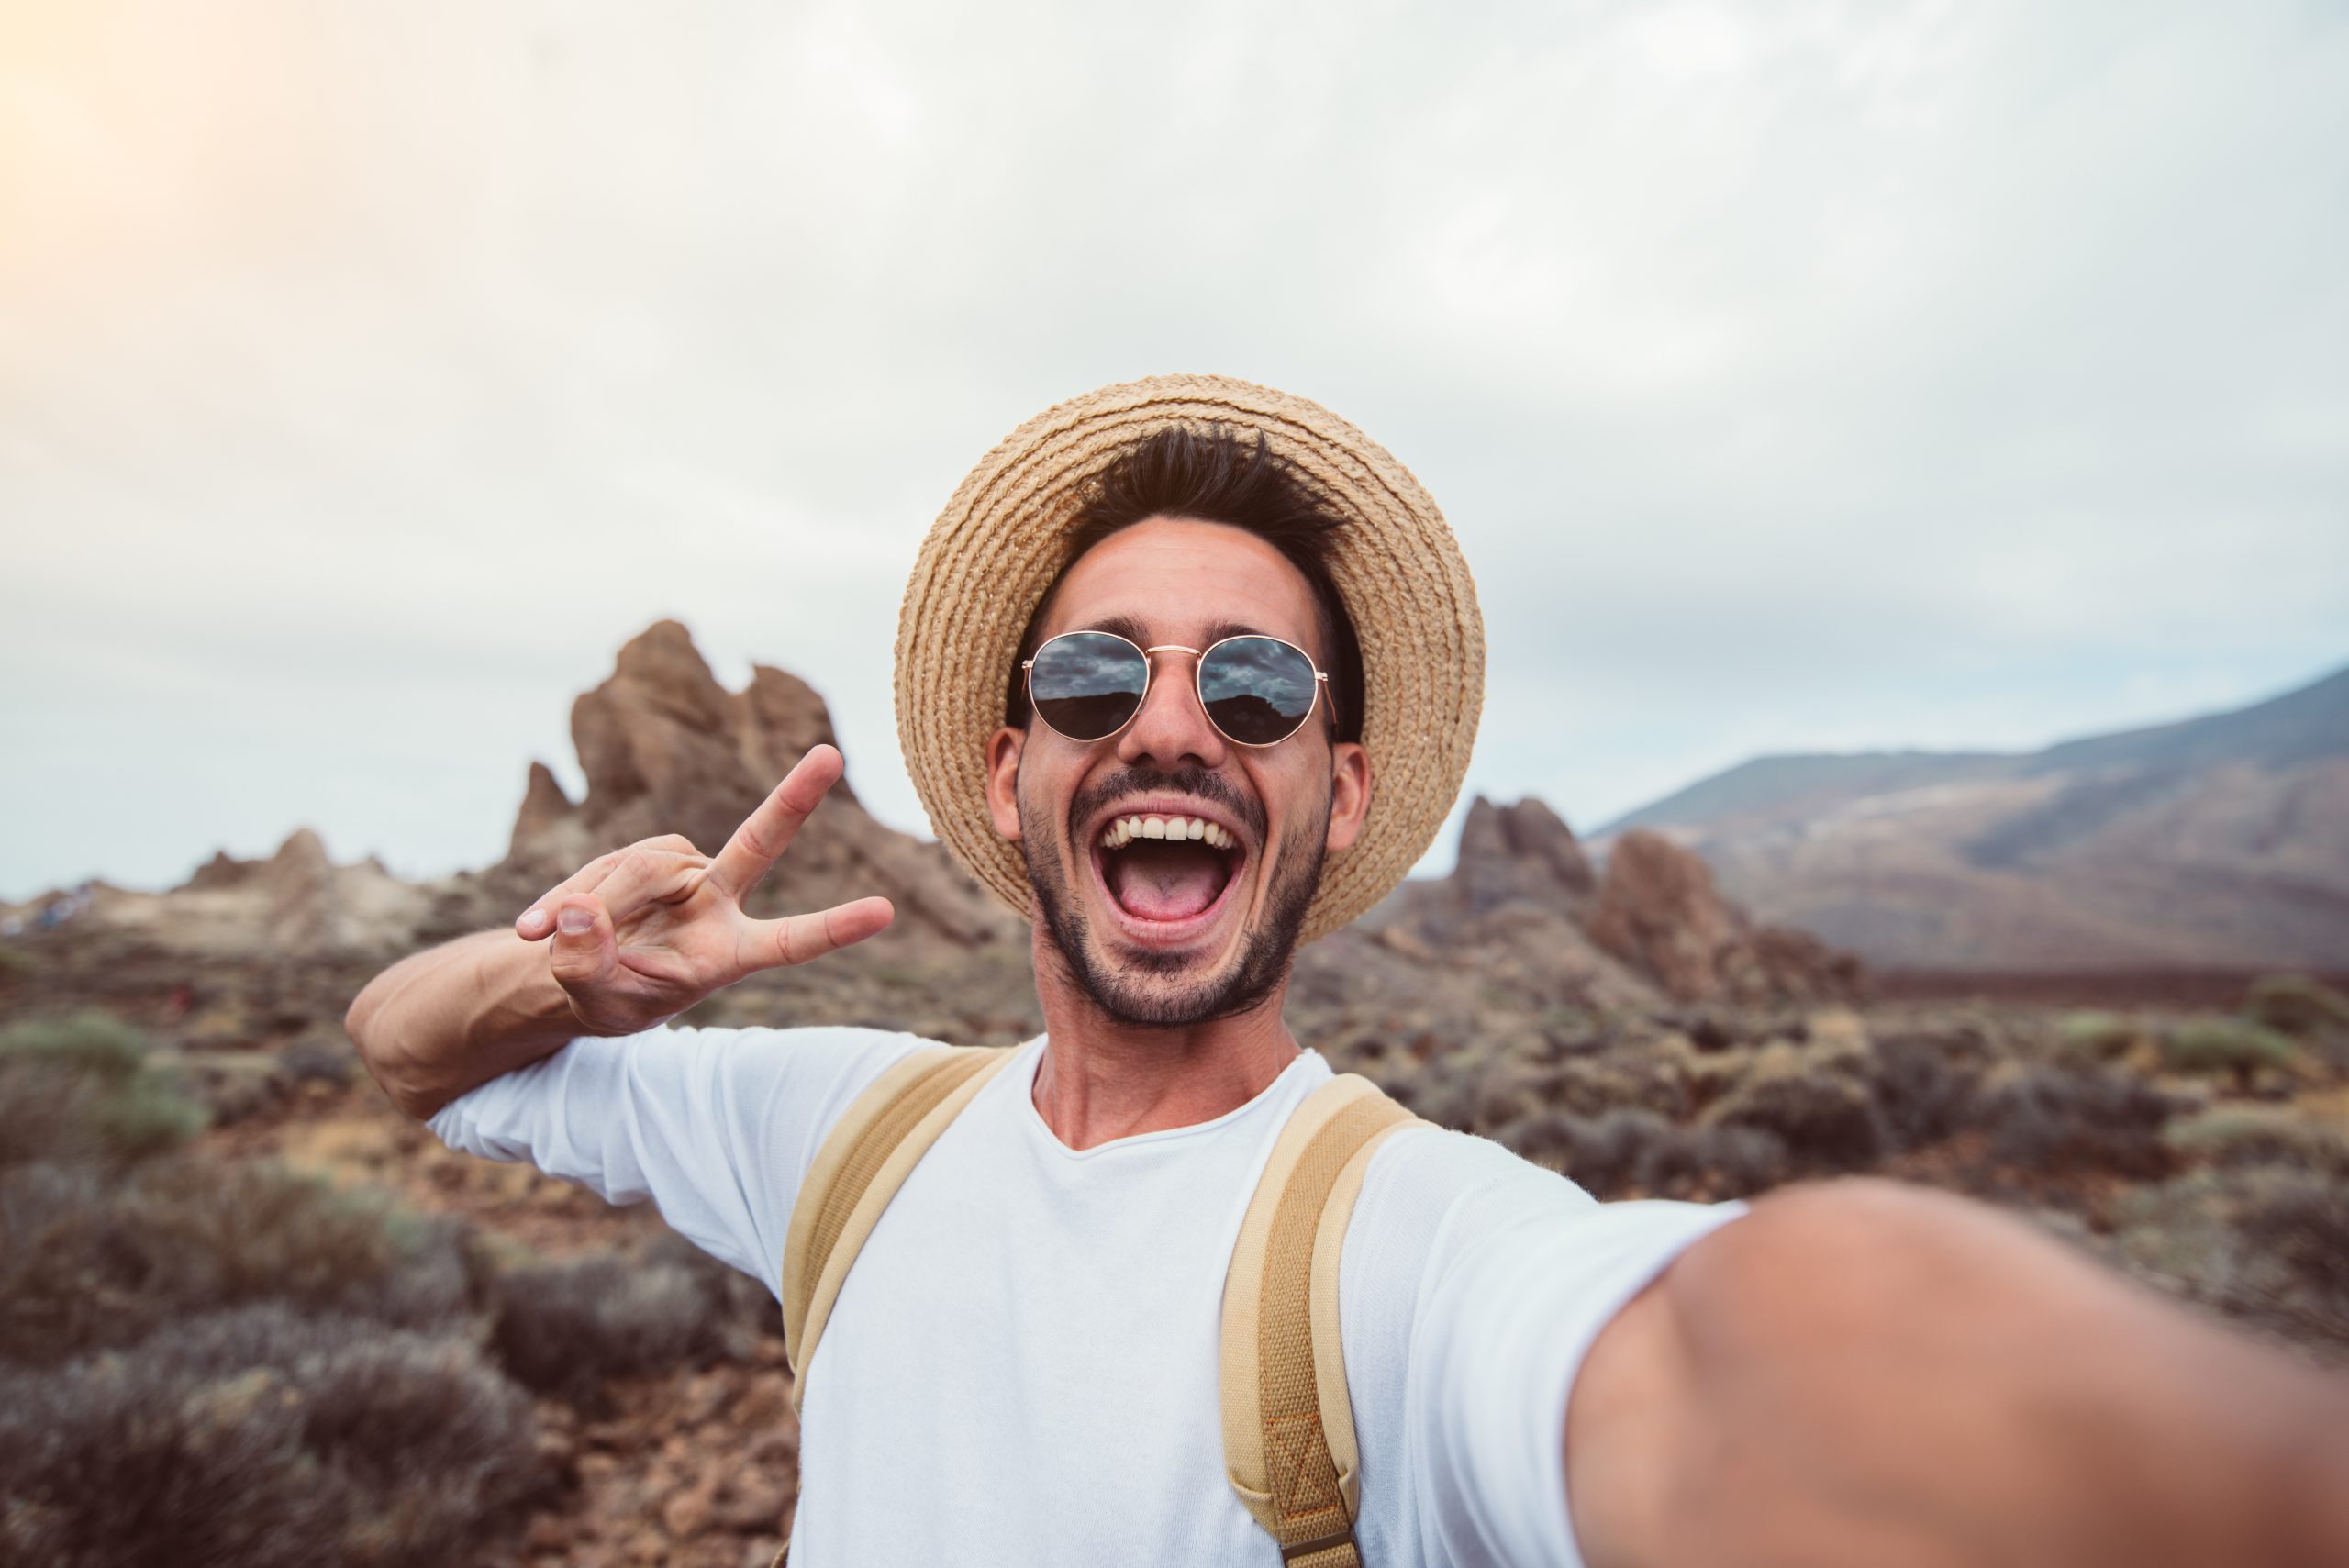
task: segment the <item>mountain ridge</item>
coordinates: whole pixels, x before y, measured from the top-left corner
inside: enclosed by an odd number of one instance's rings
[[[2299,964],[2336,967],[2349,949],[2349,664],[2281,694],[2238,708],[2062,741],[2031,751],[1783,753],[1751,759],[1616,818],[1590,837],[1599,853],[1630,830],[1662,830],[1706,858],[1726,893],[1764,919],[1803,927],[1886,969],[2015,970]]]

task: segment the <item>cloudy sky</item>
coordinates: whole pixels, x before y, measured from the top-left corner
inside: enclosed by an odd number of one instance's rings
[[[262,854],[299,823],[412,874],[495,859],[533,756],[574,784],[566,712],[625,638],[662,615],[683,618],[729,684],[761,660],[803,673],[831,699],[858,788],[887,820],[924,826],[894,748],[887,666],[899,588],[920,534],[968,465],[1031,411],[1097,384],[1176,369],[1215,369],[1303,392],[1362,425],[1415,469],[1444,506],[1479,573],[1494,657],[1473,788],[1544,796],[1585,828],[1757,751],[1906,746],[2013,748],[2267,696],[2349,662],[2349,10],[2324,3],[1672,4],[1102,6],[250,0],[0,0],[0,896],[96,875],[166,885],[217,848]]]

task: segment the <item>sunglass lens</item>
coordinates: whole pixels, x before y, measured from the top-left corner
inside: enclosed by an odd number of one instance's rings
[[[1246,745],[1270,745],[1297,731],[1313,708],[1317,681],[1311,662],[1299,650],[1271,638],[1238,637],[1216,644],[1201,661],[1198,676],[1201,697],[1208,717],[1228,738]]]
[[[1039,649],[1030,671],[1029,694],[1038,712],[1055,731],[1075,740],[1096,740],[1116,732],[1134,715],[1142,699],[1149,674],[1147,659],[1136,646],[1115,635],[1094,632],[1074,632],[1054,638]]]

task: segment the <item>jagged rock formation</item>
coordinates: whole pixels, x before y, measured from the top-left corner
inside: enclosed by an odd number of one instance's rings
[[[1659,834],[1634,830],[1615,844],[1585,926],[1596,945],[1647,973],[1675,999],[1751,1001],[1852,997],[1861,986],[1860,964],[1854,956],[1834,951],[1809,933],[1757,924],[1720,895],[1702,860]]]
[[[1863,985],[1858,962],[1799,932],[1756,925],[1717,892],[1701,861],[1653,834],[1626,855],[1620,844],[1601,876],[1565,822],[1537,798],[1503,806],[1479,797],[1464,823],[1455,871],[1442,881],[1408,884],[1353,931],[1317,945],[1300,959],[1299,976],[1315,996],[1391,996],[1397,1005],[1471,988],[1531,1006],[1640,1006],[1664,1001],[1787,1003],[1852,999]]]
[[[575,700],[572,733],[588,786],[583,800],[573,804],[544,764],[533,762],[506,860],[484,878],[504,895],[528,899],[606,850],[674,832],[713,855],[796,761],[817,743],[837,743],[827,706],[807,684],[778,669],[758,665],[746,690],[730,694],[716,680],[682,624],[663,619],[622,647],[611,678]],[[866,813],[843,778],[761,887],[753,902],[761,911],[818,907],[872,893],[892,898],[901,928],[971,944],[1010,934],[1019,927],[941,848],[890,829]]]
[[[1568,826],[1540,799],[1531,798],[1502,807],[1480,796],[1474,801],[1463,826],[1453,884],[1464,909],[1481,914],[1516,900],[1577,907],[1596,891],[1597,879],[1586,855]]]

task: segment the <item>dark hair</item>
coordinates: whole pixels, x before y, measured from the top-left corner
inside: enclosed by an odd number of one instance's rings
[[[1199,429],[1170,424],[1126,447],[1084,486],[1082,502],[1068,528],[1064,559],[1020,638],[1019,660],[1032,655],[1041,623],[1069,570],[1089,550],[1124,528],[1155,517],[1186,518],[1230,526],[1264,539],[1300,571],[1312,595],[1340,740],[1358,740],[1361,735],[1363,676],[1358,640],[1328,564],[1343,518],[1313,487],[1272,451],[1261,432],[1252,445],[1220,425]],[[1028,717],[1025,685],[1016,662],[1007,689],[1007,723],[1024,726]]]

